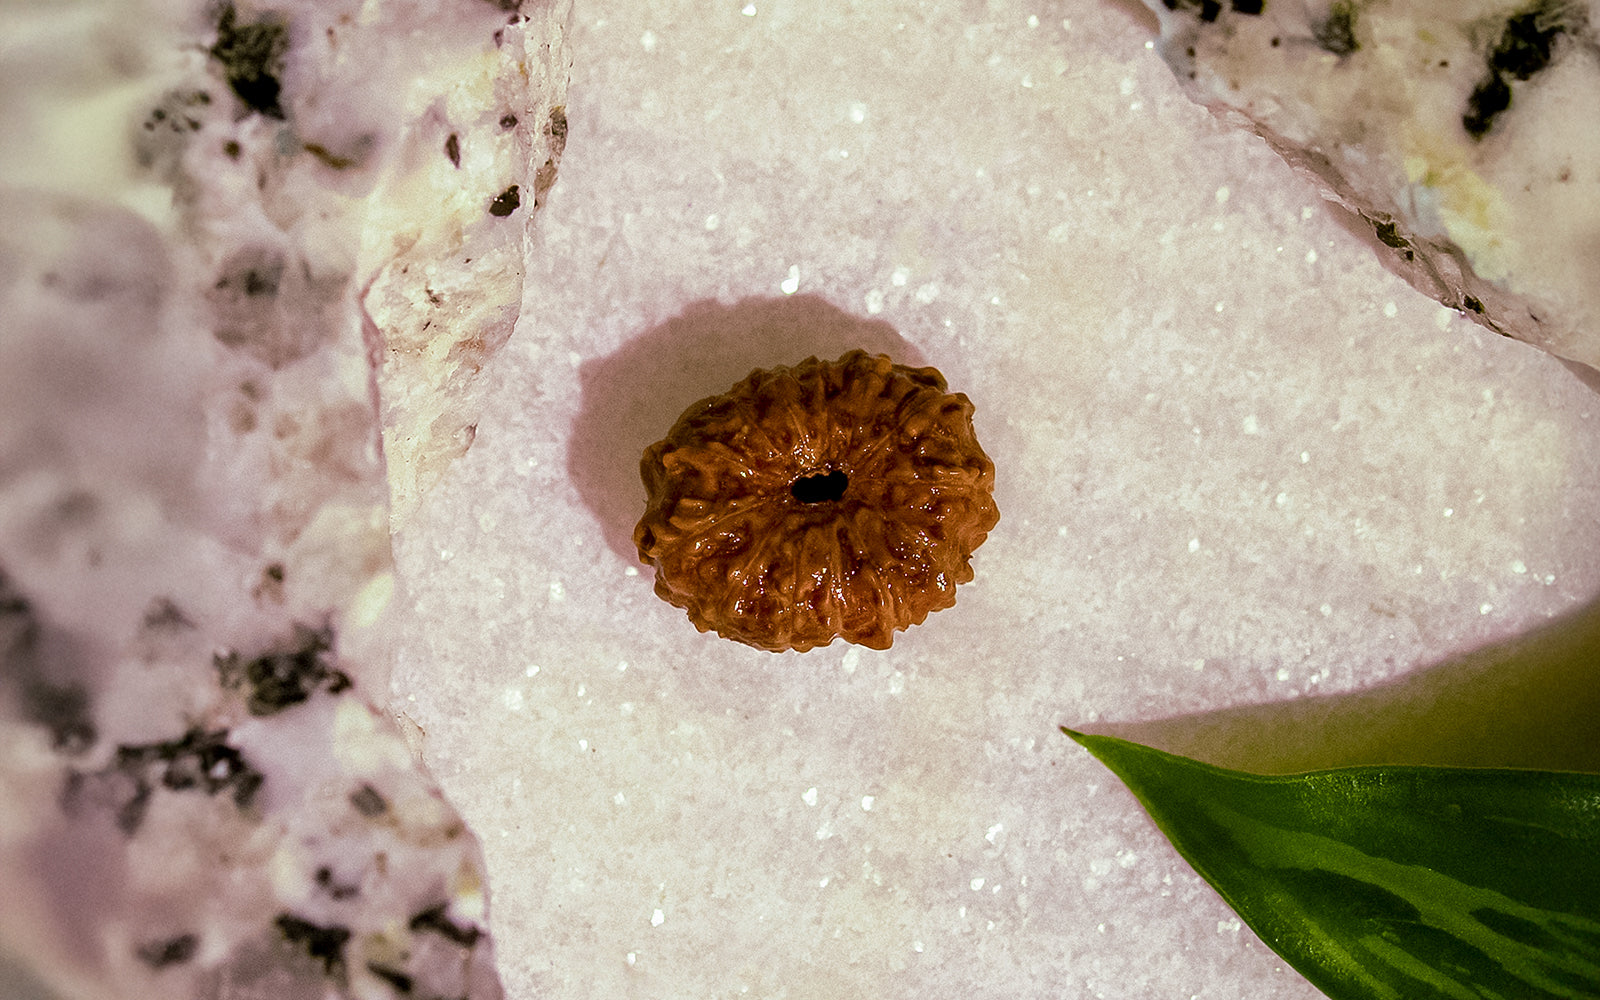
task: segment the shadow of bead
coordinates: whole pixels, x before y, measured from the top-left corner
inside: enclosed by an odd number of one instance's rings
[[[644,509],[646,496],[639,472],[640,457],[693,402],[721,393],[755,369],[794,364],[810,356],[835,358],[854,348],[891,355],[900,365],[921,366],[928,362],[886,322],[849,315],[816,295],[797,295],[783,298],[749,298],[730,305],[712,301],[692,302],[678,315],[639,334],[610,355],[585,362],[578,370],[583,398],[568,441],[567,466],[570,480],[601,526],[606,544],[630,565],[639,561],[631,533]]]

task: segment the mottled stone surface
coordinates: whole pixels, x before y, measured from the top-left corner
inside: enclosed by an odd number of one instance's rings
[[[363,203],[366,214],[360,269],[372,279],[360,299],[381,340],[380,396],[395,525],[403,524],[431,484],[471,445],[482,398],[482,371],[506,343],[521,313],[528,221],[553,183],[566,139],[565,97],[569,64],[563,37],[572,0],[529,0],[524,4],[392,4],[402,12],[368,31],[394,50],[381,78],[402,81],[391,98],[403,127],[393,131],[385,169]],[[367,70],[350,74],[354,86],[369,87]]]
[[[408,3],[152,3],[17,6],[3,12],[6,150],[0,157],[0,583],[0,955],[26,971],[27,992],[76,997],[497,997],[479,847],[418,760],[419,730],[404,731],[388,710],[395,582],[389,546],[391,491],[406,504],[470,438],[472,380],[509,333],[520,305],[524,228],[559,156],[562,7]]]
[[[1586,0],[1389,0],[1377,4],[1330,0],[1213,3],[1194,0],[1145,0],[1161,19],[1161,51],[1188,95],[1262,136],[1287,161],[1317,180],[1329,197],[1343,206],[1389,266],[1425,293],[1497,332],[1528,341],[1562,357],[1600,368],[1600,132],[1588,125],[1600,119],[1600,6]]]

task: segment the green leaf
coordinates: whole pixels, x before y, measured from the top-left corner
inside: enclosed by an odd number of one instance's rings
[[[1123,780],[1180,853],[1275,952],[1334,1000],[1529,1000],[1600,997],[1600,775],[1565,772],[1394,766],[1352,768],[1270,777],[1223,769],[1119,739],[1064,730]]]

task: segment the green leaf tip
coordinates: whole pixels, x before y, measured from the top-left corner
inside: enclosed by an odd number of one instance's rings
[[[1062,729],[1126,783],[1176,849],[1272,949],[1333,1000],[1567,1000],[1600,998],[1600,775],[1563,772],[1398,766],[1349,768],[1278,777],[1228,770],[1113,737]]]

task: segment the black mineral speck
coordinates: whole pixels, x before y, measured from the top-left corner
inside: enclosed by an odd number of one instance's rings
[[[1463,304],[1463,308],[1476,314],[1482,315],[1486,312],[1485,308],[1479,299],[1474,296],[1469,296],[1464,297]]]
[[[1526,80],[1550,64],[1555,40],[1565,30],[1560,18],[1561,11],[1558,4],[1542,2],[1509,19],[1488,61],[1489,70],[1512,76],[1519,80]]]
[[[226,263],[213,288],[216,297],[235,304],[249,300],[275,297],[279,291],[286,264],[284,255],[273,248],[247,247],[235,253]]]
[[[342,981],[345,974],[344,949],[351,935],[350,929],[340,926],[320,926],[288,913],[282,913],[275,919],[274,924],[286,942],[305,951],[311,958],[321,962],[325,973],[329,978]]]
[[[154,762],[159,768],[162,786],[173,791],[200,790],[209,796],[229,791],[238,809],[249,808],[265,777],[247,761],[241,751],[227,743],[228,731],[224,729],[207,732],[193,727],[179,740],[138,747],[119,747],[119,758],[125,753],[138,762]]]
[[[451,133],[447,138],[444,145],[445,154],[455,168],[460,168],[461,156],[459,138],[456,133]]]
[[[382,794],[369,784],[364,784],[349,795],[349,801],[354,809],[364,817],[373,818],[384,814],[388,809],[388,803]]]
[[[1373,221],[1375,236],[1388,247],[1399,249],[1408,247],[1409,243],[1403,237],[1399,235],[1394,222],[1379,222]]]
[[[159,105],[152,109],[143,122],[143,129],[147,132],[163,131],[178,134],[200,130],[202,122],[199,117],[201,110],[211,104],[211,95],[206,90],[179,90],[167,93]]]
[[[411,995],[414,989],[414,978],[399,970],[373,962],[368,962],[366,968],[371,974],[384,981],[399,994],[406,996]]]
[[[427,931],[441,935],[451,942],[464,947],[471,948],[477,943],[482,933],[480,929],[471,925],[463,926],[455,923],[447,915],[447,904],[441,903],[415,915],[409,922],[409,929],[416,932]]]
[[[286,569],[282,563],[274,562],[264,566],[258,582],[252,588],[251,594],[259,601],[266,601],[274,603],[282,603],[284,596]]]
[[[1480,139],[1487,133],[1496,117],[1509,108],[1511,101],[1511,87],[1502,75],[1492,74],[1477,85],[1469,96],[1467,108],[1462,120],[1464,129],[1475,139]]]
[[[360,890],[359,885],[337,882],[331,868],[326,865],[318,869],[315,874],[315,881],[318,887],[325,891],[334,900],[346,900],[359,895]]]
[[[66,755],[77,755],[87,750],[96,740],[97,732],[90,713],[90,696],[81,684],[70,682],[57,685],[35,675],[24,680],[22,692],[23,714],[29,721],[44,726],[50,731],[52,749]]]
[[[51,678],[64,664],[69,669],[82,658],[69,637],[57,634],[47,641],[44,627],[28,598],[13,586],[8,575],[0,568],[0,680],[16,679],[22,716],[31,723],[45,727],[50,733],[52,750],[68,755],[77,755],[90,748],[98,737],[92,716],[90,695],[86,686],[77,680]]]
[[[1183,10],[1196,12],[1201,21],[1207,23],[1215,22],[1223,12],[1223,6],[1220,0],[1162,0],[1168,10]],[[1259,16],[1264,12],[1265,0],[1230,0],[1228,6],[1231,11],[1244,15]]]
[[[229,792],[237,809],[248,809],[265,779],[236,748],[227,743],[227,729],[209,731],[191,727],[180,739],[153,743],[118,745],[112,762],[97,772],[70,772],[63,801],[70,812],[88,800],[111,809],[120,830],[131,837],[140,827],[156,787],[176,792],[198,791],[210,796]]]
[[[1464,129],[1475,139],[1481,139],[1490,130],[1496,117],[1511,107],[1512,95],[1511,80],[1525,81],[1551,65],[1556,39],[1567,30],[1563,20],[1564,7],[1553,0],[1541,0],[1529,8],[1509,18],[1486,60],[1486,73],[1469,96],[1462,120]]]
[[[509,129],[515,127],[519,121],[515,114],[507,113],[502,116],[498,122],[499,126],[503,129]]]
[[[358,139],[355,145],[357,149],[356,155],[339,154],[319,143],[313,142],[303,143],[302,148],[324,165],[334,170],[343,171],[359,166],[367,144]]]
[[[520,194],[518,185],[511,185],[508,189],[497,196],[490,203],[488,211],[491,216],[503,218],[513,213],[520,205]]]
[[[1339,0],[1332,5],[1328,17],[1313,29],[1314,37],[1320,47],[1342,59],[1359,50],[1359,44],[1355,36],[1356,9],[1353,3],[1348,0]]]
[[[221,63],[227,83],[247,108],[264,116],[281,120],[286,117],[280,103],[283,62],[289,43],[288,23],[279,15],[270,12],[247,24],[239,23],[234,4],[224,3],[217,21],[217,40],[208,53]]]
[[[161,969],[189,962],[198,951],[199,937],[189,932],[172,938],[152,941],[137,946],[135,953],[137,958],[154,969]]]
[[[340,694],[353,686],[350,676],[330,664],[334,633],[330,627],[315,629],[297,624],[291,639],[248,659],[235,651],[217,654],[213,661],[223,687],[233,689],[244,688],[247,692],[247,708],[254,716],[269,716],[306,701],[319,690],[331,694]]]

